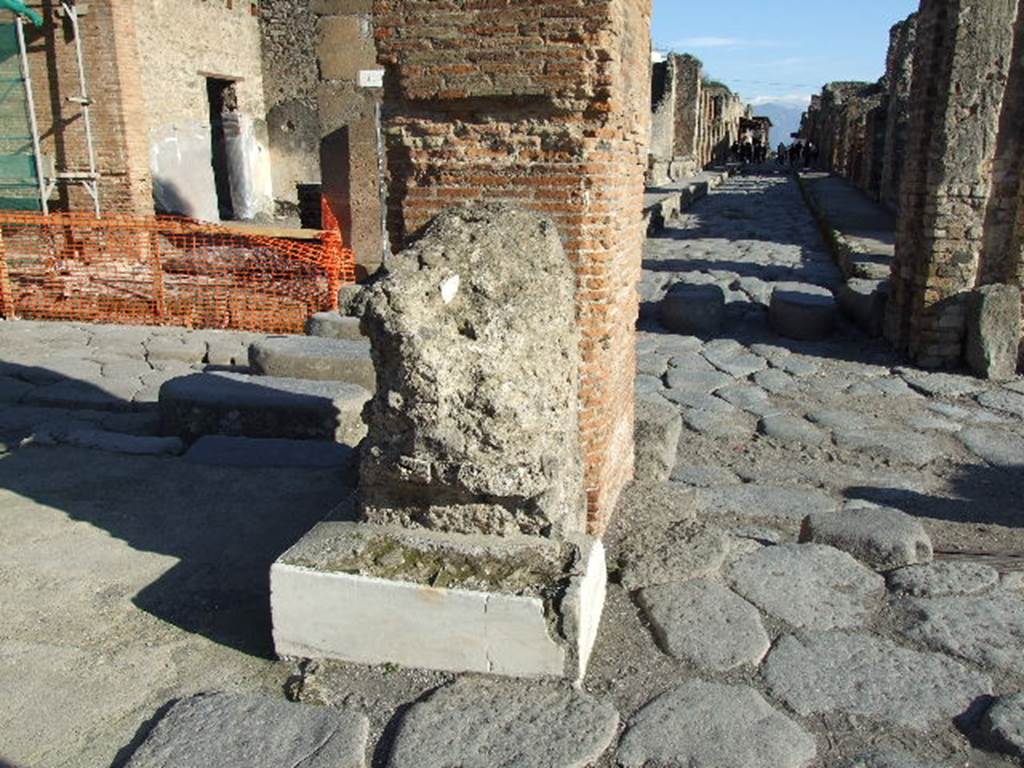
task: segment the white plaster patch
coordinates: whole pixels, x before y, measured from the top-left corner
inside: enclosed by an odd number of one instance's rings
[[[461,281],[460,276],[456,274],[444,280],[440,287],[441,294],[444,304],[449,304],[456,296],[460,287]]]

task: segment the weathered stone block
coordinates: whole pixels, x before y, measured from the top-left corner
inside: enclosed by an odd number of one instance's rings
[[[306,335],[324,338],[341,339],[353,341],[359,341],[365,338],[362,334],[358,318],[342,315],[337,312],[323,312],[312,315],[306,323]]]
[[[335,440],[355,446],[367,431],[360,413],[369,393],[360,386],[338,382],[323,382],[221,373],[202,373],[172,379],[161,386],[159,406],[162,432],[192,441],[204,435],[215,434],[256,437]]]
[[[659,322],[670,331],[686,334],[715,335],[719,332],[725,313],[725,293],[719,285],[696,285],[684,283],[679,283],[672,287],[661,303],[659,309]]]
[[[773,292],[769,308],[769,321],[776,332],[785,337],[801,340],[817,340],[827,337],[832,331],[835,325],[837,312],[835,299],[829,290],[815,285],[795,283],[779,283]]]
[[[519,676],[581,677],[596,635],[604,598],[606,573],[602,544],[581,538],[578,543],[559,543],[541,537],[500,537],[443,533],[367,524],[324,521],[280,558],[271,569],[271,595],[275,648],[280,656],[331,658],[366,664],[393,663],[422,668]]]
[[[967,310],[967,335],[965,351],[967,361],[972,370],[980,377],[997,380],[1006,380],[1016,376],[1020,339],[1021,311],[1021,292],[1019,287],[1006,284],[994,284],[978,288],[971,294]]]
[[[577,417],[579,343],[575,307],[575,279],[553,224],[537,216],[501,206],[453,209],[437,218],[414,246],[386,259],[380,278],[369,288],[362,328],[371,339],[378,388],[366,411],[370,430],[363,452],[361,513],[370,522],[423,526],[451,532],[559,536],[585,530],[585,513]]]
[[[365,339],[357,341],[309,336],[269,337],[254,343],[249,347],[249,363],[253,374],[285,378],[348,382],[372,391],[375,387],[375,374],[370,355],[370,345]]]

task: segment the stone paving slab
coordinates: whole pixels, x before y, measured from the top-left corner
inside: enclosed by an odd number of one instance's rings
[[[827,632],[784,636],[774,647],[764,667],[764,677],[771,693],[804,717],[833,713],[864,717],[869,720],[924,731],[968,712],[979,698],[991,693],[992,683],[990,678],[940,654],[918,652],[902,648],[891,642],[864,635]]]
[[[251,695],[211,694],[180,700],[160,720],[128,762],[126,768],[276,768],[296,766],[303,768],[364,768],[368,726],[366,715],[354,711],[287,703],[276,699]]]
[[[609,705],[571,687],[479,678],[466,678],[437,691],[402,715],[387,764],[388,768],[491,768],[495,766],[515,766],[519,768],[584,768],[594,762],[611,744],[619,723],[618,713]]]
[[[649,703],[630,719],[617,754],[618,763],[625,768],[643,768],[647,766],[685,766],[689,768],[801,768],[809,764],[816,754],[815,739],[781,712],[773,707],[754,689],[743,686],[731,686],[695,681],[669,690]]]
[[[768,613],[794,627],[810,629],[846,628],[860,626],[872,615],[885,590],[884,580],[848,555],[830,547],[813,544],[792,544],[765,548],[736,562],[727,575],[728,581],[736,592]]]

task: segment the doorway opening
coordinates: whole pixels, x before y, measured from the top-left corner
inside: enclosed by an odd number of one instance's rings
[[[238,103],[235,81],[207,76],[206,81],[211,131],[211,158],[219,216],[222,221],[235,220],[236,214],[233,199],[233,183],[230,158],[229,144],[236,140],[239,132]]]

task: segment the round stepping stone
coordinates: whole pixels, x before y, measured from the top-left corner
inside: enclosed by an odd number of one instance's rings
[[[862,565],[845,553],[830,547],[813,544],[792,544],[765,548],[740,560],[731,567],[729,579],[736,592],[766,612],[794,627],[810,629],[824,629],[852,627],[862,624],[872,612],[874,603],[882,597],[886,588],[882,577]]]
[[[996,750],[1020,758],[1024,758],[1024,693],[1018,693],[1014,695],[998,698],[986,714],[981,722],[981,730],[987,741]]]
[[[774,708],[754,689],[744,686],[731,686],[695,681],[669,690],[646,705],[631,719],[616,756],[619,764],[625,768],[641,768],[645,766],[686,766],[690,768],[802,768],[812,761],[817,751],[814,738],[782,713]]]
[[[632,590],[713,575],[721,569],[729,550],[729,538],[722,530],[697,523],[681,522],[662,527],[638,526],[624,538],[619,559],[621,570],[621,583],[628,590]]]
[[[950,597],[905,600],[898,605],[899,631],[907,638],[937,650],[972,661],[982,666],[1010,670],[1018,670],[1024,667],[1024,601],[1019,593],[1012,590],[996,590],[986,594],[963,597]]]
[[[930,562],[933,555],[931,539],[918,520],[901,511],[860,502],[848,503],[839,513],[816,513],[808,515],[802,523],[799,541],[828,545],[845,552],[878,571],[891,571],[906,566]]]
[[[685,283],[676,283],[659,304],[659,323],[672,332],[686,334],[714,335],[720,330],[725,313],[725,292],[719,285],[696,285]]]
[[[912,651],[875,637],[834,632],[782,637],[770,654],[764,668],[764,677],[770,692],[803,717],[826,714],[861,716],[876,721],[922,731],[965,713],[976,699],[991,692],[992,684],[988,676],[968,669],[956,661],[940,654]]]
[[[126,768],[156,768],[200,766],[216,766],[220,768],[277,768],[300,765],[304,768],[364,768],[369,725],[365,715],[350,710],[297,704],[261,696],[218,693],[187,698],[177,702],[157,724],[128,761]]]
[[[285,337],[271,337],[255,342],[250,346],[249,359],[253,373],[266,376],[297,379],[333,381],[341,381],[359,385],[372,392],[376,385],[376,376],[370,353],[369,341],[357,341],[309,336],[289,336]]]
[[[970,452],[992,465],[1002,467],[1024,467],[1024,439],[1014,433],[1004,430],[976,426],[964,429],[958,435],[959,439]]]
[[[832,292],[827,289],[814,285],[797,283],[778,283],[773,291],[769,307],[769,320],[772,327],[781,336],[801,340],[821,340],[831,334],[835,326],[837,313],[837,304]]]
[[[811,512],[832,511],[838,509],[838,502],[826,493],[813,489],[756,483],[730,485],[701,489],[699,493],[700,504],[706,514],[727,514],[746,517],[801,519]]]
[[[757,666],[770,649],[770,641],[757,611],[753,606],[719,583],[703,579],[682,583],[675,583],[644,589],[639,593],[639,602],[651,623],[657,643],[666,653],[708,672],[724,672],[746,665]]]
[[[496,766],[515,766],[519,768],[585,768],[600,757],[616,734],[619,718],[613,707],[566,685],[549,685],[517,681],[469,677],[437,691],[427,699],[412,706],[402,717],[387,765],[391,768],[492,768]]]
[[[960,563],[943,561],[930,563],[925,565],[916,565],[894,571],[888,575],[888,583],[891,591],[915,597],[930,597],[961,596],[981,593],[996,586],[999,581],[999,573],[992,567],[978,563]]]

